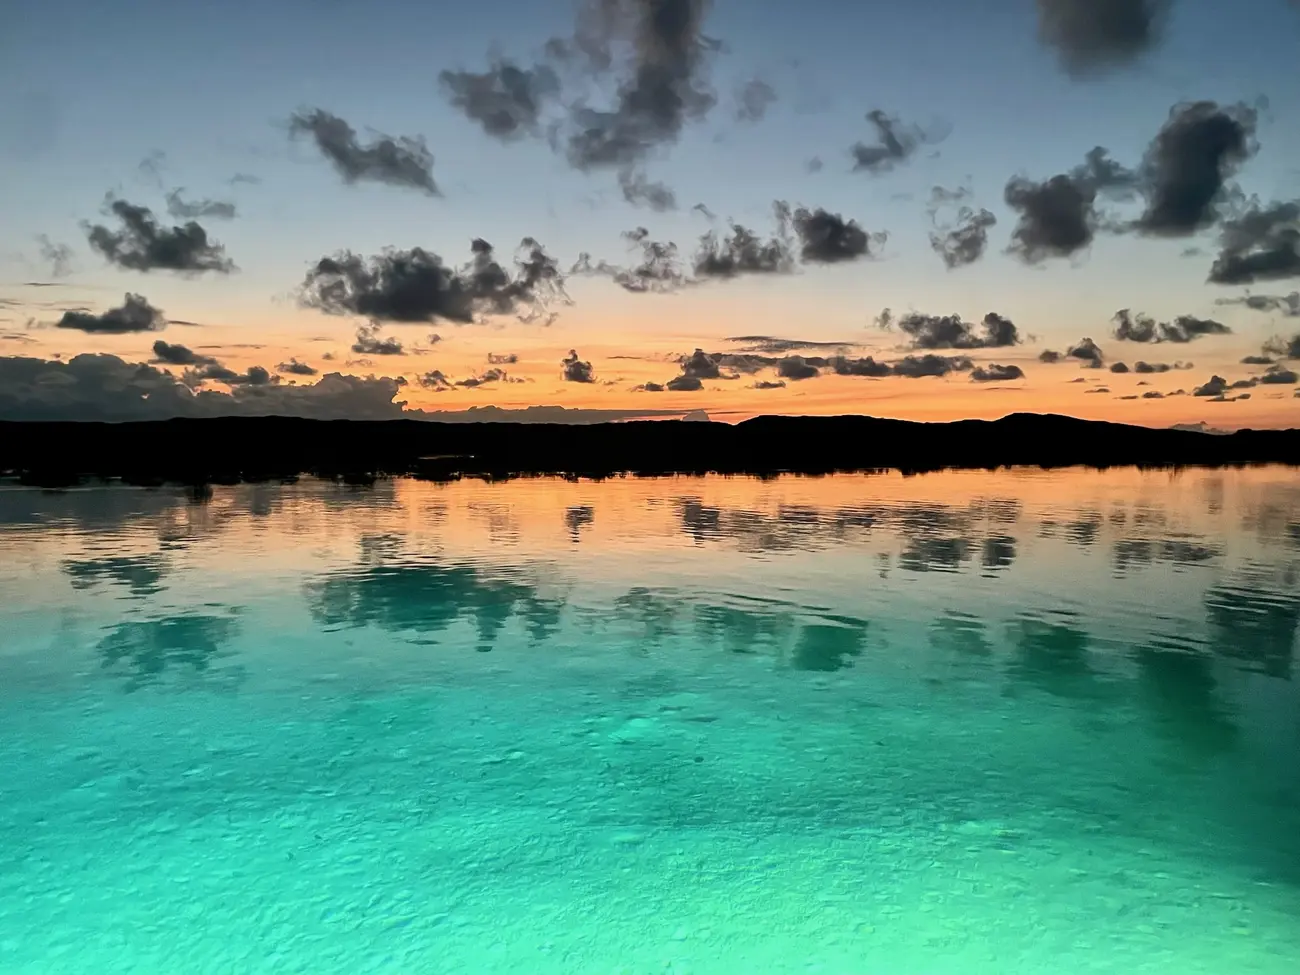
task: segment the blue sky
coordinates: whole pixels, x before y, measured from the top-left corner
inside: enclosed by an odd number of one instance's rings
[[[1134,166],[1175,103],[1201,98],[1227,103],[1268,98],[1257,133],[1261,148],[1236,181],[1266,201],[1300,197],[1300,85],[1295,84],[1300,12],[1285,0],[1177,0],[1163,42],[1134,63],[1085,81],[1070,77],[1037,36],[1034,0],[756,3],[717,0],[704,31],[725,43],[711,73],[718,109],[646,161],[647,175],[671,186],[683,205],[676,213],[654,213],[623,202],[613,173],[577,173],[541,140],[502,145],[450,106],[437,85],[442,68],[482,70],[490,50],[525,61],[574,22],[569,0],[486,0],[470,5],[354,0],[170,0],[8,0],[0,37],[0,283],[44,276],[34,240],[39,233],[72,246],[78,300],[139,290],[180,318],[264,327],[272,318],[303,333],[347,330],[295,310],[292,293],[310,262],[333,250],[425,246],[458,263],[479,235],[504,248],[532,234],[567,265],[581,250],[614,260],[624,254],[620,233],[639,224],[687,246],[706,227],[693,202],[765,231],[774,198],[835,211],[891,236],[880,261],[702,292],[675,302],[618,294],[606,281],[574,281],[575,306],[555,326],[555,345],[600,342],[658,327],[684,345],[741,330],[835,339],[862,332],[881,306],[975,317],[995,308],[1051,344],[1106,330],[1111,313],[1128,305],[1164,318],[1187,313],[1231,318],[1253,347],[1274,325],[1257,314],[1215,308],[1213,299],[1241,292],[1204,284],[1215,235],[1205,234],[1205,256],[1181,256],[1194,241],[1102,236],[1083,256],[1031,269],[1003,253],[1016,218],[1002,202],[1002,187],[1016,173],[1042,179],[1077,165],[1095,144]],[[240,208],[238,220],[207,224],[241,268],[236,276],[198,279],[134,274],[110,267],[87,248],[80,222],[97,219],[107,192],[165,213],[164,192],[181,186],[188,197],[228,198]],[[308,140],[290,140],[284,123],[294,110],[319,107],[339,115],[361,131],[426,138],[443,198],[372,184],[345,186]],[[948,272],[927,244],[926,198],[934,185],[964,186],[999,218],[986,257],[975,265]],[[877,107],[908,122],[950,128],[948,137],[885,175],[850,172],[849,145],[872,136],[863,114]],[[779,99],[757,124],[733,120],[734,89],[755,76],[774,86]],[[141,170],[141,162],[158,151],[157,178]],[[258,184],[229,183],[236,173],[254,174]],[[810,174],[805,163],[816,155],[825,168]]]

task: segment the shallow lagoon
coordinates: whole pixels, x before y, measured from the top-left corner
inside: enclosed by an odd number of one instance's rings
[[[796,478],[424,483],[241,485],[202,493],[103,486],[55,493],[0,487],[0,969],[6,972],[779,973],[1288,972],[1300,955],[1300,702],[1293,671],[1300,607],[1300,478],[1288,468],[1237,471],[1028,471]]]

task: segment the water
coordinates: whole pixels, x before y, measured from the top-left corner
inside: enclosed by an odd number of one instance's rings
[[[1300,603],[1300,481],[1292,469],[1217,472],[1018,472],[756,480],[703,479],[337,484],[219,486],[209,497],[112,487],[56,493],[0,488],[0,972],[17,973],[1028,973],[1293,973],[1300,954],[1300,698],[1293,672]]]

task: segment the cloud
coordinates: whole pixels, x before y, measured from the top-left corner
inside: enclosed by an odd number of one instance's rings
[[[1300,200],[1263,207],[1254,201],[1250,208],[1235,218],[1224,222],[1221,232],[1221,251],[1212,265],[1208,281],[1219,284],[1246,284],[1258,281],[1300,277]],[[1250,305],[1253,295],[1240,301],[1259,310],[1280,311],[1288,315],[1300,315],[1300,294],[1294,293],[1284,297],[1259,296],[1266,303],[1262,306]]]
[[[800,254],[803,261],[810,263],[837,263],[871,256],[873,246],[880,247],[886,242],[888,235],[884,232],[869,234],[855,221],[820,208],[811,210],[800,206],[790,216],[790,221],[801,245]],[[784,212],[783,206],[778,204],[778,215]]]
[[[1296,334],[1288,339],[1278,336],[1267,341],[1263,348],[1263,352],[1284,358],[1294,360],[1300,359],[1300,334]]]
[[[932,354],[928,354],[921,356],[908,356],[894,363],[892,369],[894,375],[909,378],[941,377],[955,371],[970,371],[973,367],[972,361],[966,357],[948,357]]]
[[[831,357],[826,360],[827,367],[831,369],[836,375],[871,378],[882,378],[889,375],[894,374],[894,368],[889,364],[877,361],[872,357],[853,358],[840,355]]]
[[[124,334],[162,330],[166,325],[166,320],[161,311],[153,306],[142,295],[129,293],[124,296],[124,303],[99,315],[80,310],[65,311],[55,327],[99,334]]]
[[[1150,375],[1151,374],[1162,374],[1172,370],[1189,369],[1193,367],[1192,363],[1175,362],[1174,364],[1162,363],[1149,363],[1145,361],[1139,361],[1135,363],[1133,371],[1138,374]]]
[[[439,81],[452,106],[458,109],[470,120],[477,123],[487,135],[506,141],[537,134],[541,115],[547,104],[560,95],[560,79],[554,68],[544,64],[523,68],[507,60],[497,59],[483,73],[445,70],[440,72]]]
[[[888,172],[909,159],[923,144],[941,141],[945,134],[939,133],[928,134],[916,126],[906,124],[876,108],[867,114],[866,118],[875,130],[877,140],[873,145],[859,141],[849,149],[854,160],[853,171],[864,171],[874,174],[880,174]]]
[[[68,276],[72,270],[72,264],[73,252],[71,247],[65,244],[53,242],[47,235],[41,234],[36,237],[39,245],[39,256],[49,269],[50,275],[56,278],[62,278]]]
[[[761,238],[744,226],[732,223],[730,234],[720,236],[712,231],[703,235],[693,265],[695,275],[699,278],[731,279],[744,275],[788,274],[794,270],[794,259],[791,246],[781,233],[767,240]]]
[[[352,352],[362,355],[406,355],[402,342],[395,337],[379,338],[379,325],[373,324],[369,326],[362,326],[357,329],[355,341],[351,347]]]
[[[767,82],[756,77],[741,85],[736,93],[736,106],[735,117],[739,122],[756,122],[764,118],[768,110],[778,99],[777,91]]]
[[[752,388],[758,390],[782,389],[787,387],[784,381],[778,380],[776,381],[759,381],[754,383]]]
[[[619,172],[618,179],[624,200],[634,206],[645,207],[656,212],[665,212],[678,208],[675,193],[664,183],[649,180],[643,171],[633,168],[626,168]]]
[[[411,323],[444,320],[471,324],[477,315],[519,314],[527,322],[539,317],[553,297],[566,300],[560,268],[535,239],[525,238],[521,243],[512,275],[497,262],[492,246],[480,238],[472,242],[473,259],[459,270],[446,266],[438,255],[418,247],[407,250],[388,249],[368,260],[348,250],[319,260],[307,275],[301,289],[300,304],[331,314],[364,316],[376,321]]]
[[[1232,330],[1227,326],[1215,320],[1201,319],[1191,316],[1179,316],[1170,323],[1158,322],[1149,316],[1140,313],[1134,314],[1128,309],[1120,309],[1111,319],[1115,323],[1114,336],[1117,340],[1144,343],[1159,343],[1166,342],[1185,344],[1204,336],[1231,334]]]
[[[1055,364],[1060,362],[1063,358],[1063,354],[1057,351],[1051,350],[1043,350],[1038,357],[1039,361],[1046,364]],[[1073,380],[1076,381],[1083,381],[1081,380]]]
[[[1059,174],[1039,183],[1022,176],[1013,177],[1004,187],[1004,202],[1019,214],[1009,251],[1031,265],[1049,258],[1070,257],[1088,247],[1096,234],[1099,218],[1096,203],[1099,193],[1122,198],[1131,193],[1137,179],[1135,174],[1111,160],[1103,147],[1096,147],[1085,156],[1085,162],[1068,173]]]
[[[1238,380],[1230,383],[1220,375],[1215,375],[1204,384],[1193,389],[1192,395],[1196,397],[1209,398],[1224,398],[1229,391],[1252,388],[1259,382],[1254,379]],[[1250,398],[1248,394],[1235,398]]]
[[[384,419],[401,417],[403,403],[394,401],[401,387],[397,379],[330,375],[311,385],[240,385],[227,392],[207,389],[197,393],[171,374],[145,363],[130,363],[109,354],[80,354],[66,361],[0,356],[0,418],[11,420],[90,420],[117,421],[163,419],[179,416],[237,416],[280,415],[335,419]]]
[[[1174,105],[1166,122],[1148,149],[1141,168],[1141,190],[1146,200],[1146,209],[1134,226],[1142,234],[1166,237],[1187,236],[1215,223],[1220,217],[1218,209],[1227,179],[1255,150],[1253,138],[1257,121],[1257,110],[1240,103],[1223,107],[1209,100]]]
[[[1109,371],[1116,374],[1126,374],[1130,372],[1130,370],[1127,364],[1123,362],[1116,362],[1111,364]]]
[[[1300,378],[1295,371],[1278,364],[1269,367],[1263,374],[1258,377],[1258,383],[1265,385],[1294,385],[1300,382]]]
[[[976,366],[971,373],[971,380],[978,382],[994,382],[1016,380],[1026,378],[1021,367],[1014,365],[1007,365],[991,364],[987,366]]]
[[[172,190],[166,197],[168,214],[175,219],[191,220],[202,218],[233,219],[237,216],[236,206],[232,202],[209,199],[203,199],[186,202],[181,196],[185,189],[181,187]]]
[[[441,195],[432,173],[434,160],[423,138],[379,136],[369,144],[360,144],[356,131],[343,119],[321,109],[296,113],[289,119],[289,133],[293,137],[309,134],[318,148],[347,184],[368,181],[420,190],[430,195]]]
[[[299,361],[294,357],[285,362],[280,362],[276,368],[282,373],[301,376],[314,376],[318,374],[318,370],[307,363]]]
[[[761,335],[749,335],[747,336],[734,336],[726,338],[727,342],[745,345],[747,348],[742,351],[779,354],[801,349],[830,348],[846,348],[856,343],[845,342],[808,341]]]
[[[184,366],[197,366],[215,364],[216,360],[212,357],[198,353],[181,344],[172,344],[160,339],[153,343],[152,349],[154,357],[151,363]]]
[[[1038,0],[1040,40],[1055,50],[1065,70],[1077,79],[1091,78],[1104,72],[1129,65],[1154,48],[1161,38],[1169,0]]]
[[[1272,357],[1265,355],[1247,355],[1240,360],[1241,364],[1252,365],[1271,365],[1276,362]]]
[[[820,368],[802,357],[797,355],[781,357],[777,364],[777,374],[783,379],[798,381],[814,378],[820,375]]]
[[[203,227],[194,220],[172,228],[160,227],[150,209],[120,200],[112,200],[108,209],[122,222],[122,229],[114,231],[102,225],[86,225],[88,240],[92,248],[118,267],[144,272],[166,270],[197,274],[205,272],[230,273],[236,266],[226,256],[222,245],[209,239]]]
[[[594,371],[591,363],[580,359],[576,351],[570,350],[569,355],[562,360],[562,377],[565,381],[590,384],[595,382]]]
[[[632,387],[632,392],[661,392],[665,391],[665,385],[653,382],[648,382]]]
[[[241,386],[257,387],[278,384],[281,377],[271,375],[263,366],[251,366],[243,373],[237,372],[212,359],[206,364],[186,370],[182,377],[182,382],[193,389],[208,381],[220,382],[232,387]]]
[[[997,222],[996,216],[986,209],[977,210],[963,206],[958,212],[955,225],[945,230],[930,233],[929,238],[932,249],[939,255],[950,270],[971,265],[983,256],[987,248],[989,231]]]
[[[1087,367],[1100,368],[1104,362],[1104,355],[1100,347],[1090,337],[1085,337],[1076,345],[1069,348],[1065,353],[1065,357],[1082,361]]]
[[[666,384],[664,388],[669,391],[682,392],[693,392],[700,391],[703,387],[703,382],[699,377],[686,375],[682,375],[669,380]]]
[[[1300,317],[1300,292],[1293,292],[1287,295],[1249,295],[1233,298],[1222,298],[1216,299],[1216,305],[1240,305],[1251,310],[1280,314],[1286,317]]]
[[[241,172],[233,175],[228,181],[229,184],[234,185],[245,184],[254,185],[258,185],[262,182],[261,178],[255,175]]]
[[[455,382],[456,386],[464,388],[475,388],[485,385],[498,382],[509,383],[523,383],[529,381],[525,379],[510,377],[506,371],[499,368],[494,367],[486,370],[481,374],[469,377]]]
[[[417,377],[417,383],[424,388],[440,392],[454,388],[452,381],[440,370],[432,370]]]
[[[940,316],[917,313],[910,313],[897,320],[896,326],[909,337],[913,349],[973,349],[1006,347],[1018,344],[1021,340],[1015,323],[996,313],[986,313],[979,327],[963,320],[957,315]],[[887,320],[893,323],[892,313]]]
[[[520,361],[518,355],[513,353],[503,354],[488,353],[487,362],[492,365],[511,365],[516,364]]]
[[[600,71],[613,68],[615,47],[631,52],[622,69],[613,106],[600,110],[579,102],[570,108],[564,151],[570,164],[581,171],[601,167],[623,168],[641,161],[654,149],[675,143],[688,122],[705,117],[717,100],[707,86],[708,56],[719,46],[703,34],[703,26],[709,0],[587,0],[573,41],[552,45],[553,53],[579,54]]]
[[[631,245],[641,251],[641,260],[632,267],[613,265],[603,261],[593,264],[589,253],[582,252],[569,273],[608,276],[624,290],[635,293],[664,293],[677,290],[687,282],[676,244],[651,240],[647,228],[641,227],[622,235]]]

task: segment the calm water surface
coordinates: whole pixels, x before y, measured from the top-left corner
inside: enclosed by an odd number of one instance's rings
[[[1300,478],[1293,469],[1221,472],[1020,472],[823,478],[381,483],[367,489],[319,482],[215,488],[208,497],[109,486],[58,493],[0,487],[0,972],[17,973],[1000,973],[1295,973],[1300,955],[1300,695],[1293,672],[1300,607]]]

